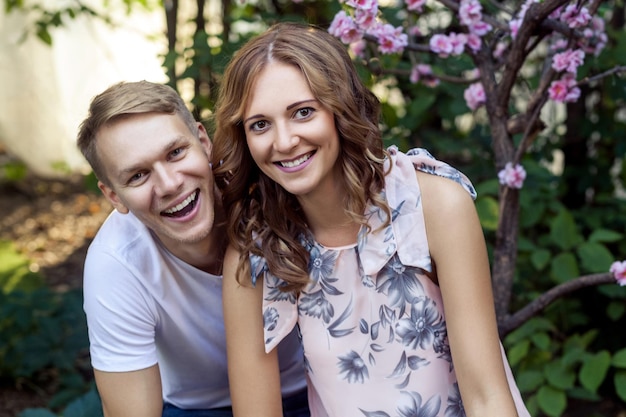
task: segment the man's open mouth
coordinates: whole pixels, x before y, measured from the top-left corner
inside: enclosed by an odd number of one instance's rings
[[[169,209],[163,211],[162,214],[169,217],[182,217],[192,211],[196,204],[199,192],[199,190],[197,190],[179,204]]]

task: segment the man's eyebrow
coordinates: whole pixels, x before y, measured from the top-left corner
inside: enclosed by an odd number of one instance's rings
[[[302,104],[310,102],[316,102],[319,100],[313,99],[305,99],[307,100],[303,100],[293,103],[286,107],[287,111]],[[263,117],[263,114],[257,114],[249,117],[244,120],[243,119],[243,124],[246,124],[249,120]]]

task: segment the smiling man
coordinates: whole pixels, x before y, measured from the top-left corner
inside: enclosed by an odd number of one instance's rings
[[[106,417],[211,417],[232,416],[227,374],[226,353],[222,307],[222,262],[226,239],[210,166],[211,142],[203,125],[195,120],[178,94],[169,87],[144,81],[116,84],[92,100],[88,115],[79,128],[78,146],[97,175],[99,188],[115,209],[104,223],[89,248],[84,270],[84,304],[89,330],[91,361]],[[281,347],[280,356],[285,416],[300,417],[308,416],[303,360],[297,337],[294,333]]]

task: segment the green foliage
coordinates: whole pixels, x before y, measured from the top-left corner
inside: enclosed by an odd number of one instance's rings
[[[21,412],[17,417],[98,417],[102,417],[103,414],[101,402],[97,392],[93,385],[88,392],[75,399],[66,406],[60,414],[56,414],[49,410],[41,408],[31,409],[27,409]]]
[[[0,178],[4,178],[9,181],[17,182],[25,177],[28,171],[26,166],[23,162],[17,161],[11,161],[0,165]]]
[[[40,276],[29,271],[29,260],[15,250],[11,242],[0,240],[0,293],[6,294],[15,290],[31,290],[40,287],[43,282]]]
[[[58,376],[59,390],[51,400],[50,407],[56,408],[61,406],[85,392],[86,382],[81,373],[88,368],[88,364],[80,362],[79,358],[84,355],[88,346],[87,331],[82,305],[82,294],[80,290],[74,290],[63,293],[57,293],[44,286],[29,291],[17,290],[0,294],[0,375],[3,379],[30,380],[32,384],[37,384],[37,376],[46,369],[55,368]]]

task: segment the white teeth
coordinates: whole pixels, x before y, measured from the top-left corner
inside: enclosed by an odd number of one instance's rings
[[[193,201],[194,201],[197,195],[197,192],[195,192],[192,194],[182,202],[174,207],[166,210],[164,212],[168,214],[172,214],[181,210],[191,203]]]
[[[311,154],[307,154],[295,160],[287,162],[280,162],[281,166],[289,168],[296,167],[307,161],[311,156]]]

